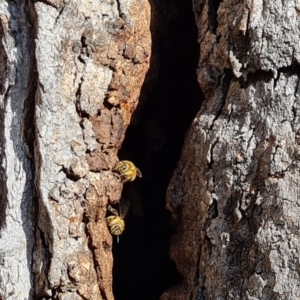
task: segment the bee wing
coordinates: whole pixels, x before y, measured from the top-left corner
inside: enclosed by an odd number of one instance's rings
[[[136,166],[136,173],[138,177],[142,178],[142,174],[140,170],[140,168],[139,170]]]
[[[108,205],[107,209],[116,216],[119,216],[118,212],[110,205]]]
[[[123,219],[124,219],[129,209],[130,203],[128,199],[126,198],[121,198],[119,204],[120,218]]]

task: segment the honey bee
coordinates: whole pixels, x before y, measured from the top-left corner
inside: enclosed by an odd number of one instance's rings
[[[141,178],[142,176],[142,174],[140,170],[131,162],[126,160],[121,160],[123,161],[119,161],[114,168],[114,171],[116,171],[120,174],[122,179],[122,183],[124,183],[128,181],[134,181],[136,177],[137,176]]]
[[[106,217],[106,221],[109,228],[110,233],[113,235],[117,235],[117,242],[119,242],[119,235],[121,235],[125,229],[125,223],[124,219],[129,207],[129,202],[127,201],[123,201],[119,203],[120,205],[120,216],[119,214],[116,209],[115,209],[109,205],[107,208],[114,215]]]

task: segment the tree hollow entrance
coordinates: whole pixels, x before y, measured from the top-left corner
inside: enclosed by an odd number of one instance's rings
[[[197,30],[194,19],[191,2],[153,0],[152,4],[152,23],[151,27],[153,43],[152,49],[153,65],[150,66],[149,77],[158,71],[158,75],[151,91],[142,91],[142,97],[148,99],[139,105],[129,127],[122,147],[119,153],[119,160],[125,159],[131,161],[142,170],[143,178],[124,185],[123,196],[131,201],[131,209],[125,220],[126,228],[120,239],[119,243],[114,242],[114,271],[113,278],[115,300],[159,299],[162,293],[170,287],[179,283],[181,279],[174,264],[169,258],[169,242],[174,230],[170,225],[170,214],[165,208],[165,196],[167,187],[180,156],[185,134],[189,126],[199,109],[203,95],[199,87],[196,76],[196,71],[199,54],[199,48],[197,42]],[[154,65],[159,65],[159,69]]]

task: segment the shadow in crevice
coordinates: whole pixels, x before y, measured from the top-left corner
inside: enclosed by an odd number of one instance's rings
[[[4,166],[6,161],[5,152],[5,148],[2,146],[6,144],[5,139],[5,108],[8,96],[10,92],[10,87],[5,88],[5,81],[8,75],[8,58],[6,54],[5,49],[2,43],[0,43],[0,97],[2,100],[0,104],[0,145],[2,145],[0,148],[0,208],[0,239],[1,237],[1,230],[6,224],[6,209],[8,204],[7,193],[8,193],[6,184],[7,178]],[[4,29],[2,24],[0,21],[0,40],[4,39]]]
[[[133,117],[132,123],[128,128],[122,148],[119,153],[119,159],[125,159],[133,161],[141,170],[143,174],[143,178],[124,185],[124,191],[123,196],[130,199],[133,209],[138,215],[131,213],[126,220],[126,229],[120,238],[120,244],[114,244],[114,293],[116,300],[158,299],[165,290],[181,281],[180,277],[173,262],[169,258],[169,240],[174,231],[169,225],[170,214],[165,208],[165,196],[166,190],[180,156],[185,134],[192,121],[199,109],[203,95],[199,87],[196,76],[196,72],[199,55],[199,47],[197,43],[197,31],[194,19],[191,2],[151,0],[152,12],[151,29],[153,42],[151,66],[142,90],[140,103]]]

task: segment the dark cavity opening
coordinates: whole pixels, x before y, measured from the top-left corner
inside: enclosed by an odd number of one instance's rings
[[[186,132],[199,109],[203,95],[196,80],[196,72],[199,55],[199,47],[197,43],[197,30],[194,19],[191,1],[151,0],[152,18],[151,29],[153,42],[151,65],[142,91],[140,103],[133,117],[132,122],[127,131],[125,139],[119,154],[119,159],[131,160],[142,172],[143,178],[130,183],[125,183],[122,196],[130,200],[132,209],[125,220],[126,228],[120,239],[119,243],[114,242],[114,263],[113,284],[115,300],[154,300],[159,299],[163,292],[172,286],[180,283],[181,278],[174,264],[169,258],[169,243],[174,230],[169,224],[170,214],[165,208],[165,198],[166,190],[179,159]]]

